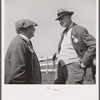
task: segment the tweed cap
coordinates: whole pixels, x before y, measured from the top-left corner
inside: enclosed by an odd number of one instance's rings
[[[25,29],[31,26],[33,27],[38,26],[38,24],[28,19],[23,19],[16,21],[15,26],[16,30]]]
[[[65,15],[70,15],[70,16],[74,14],[74,12],[72,11],[68,11],[65,9],[59,9],[57,12],[58,18],[55,20],[58,20]]]

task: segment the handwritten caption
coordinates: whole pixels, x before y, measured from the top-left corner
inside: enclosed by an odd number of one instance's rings
[[[50,91],[61,91],[59,89],[51,88],[52,87],[47,87],[47,90]]]

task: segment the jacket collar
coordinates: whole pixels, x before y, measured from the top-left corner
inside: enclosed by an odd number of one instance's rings
[[[18,35],[19,38],[23,40],[26,44],[26,46],[31,53],[35,52],[34,51],[32,45],[31,47],[29,41],[28,41],[23,37],[20,35]]]
[[[22,34],[18,34],[22,37],[28,42],[31,40],[24,35]]]
[[[73,27],[73,22],[69,25],[68,30]]]
[[[30,45],[29,41],[24,38],[24,37],[19,34],[18,33],[18,37],[23,40],[23,41],[27,43],[27,45]]]

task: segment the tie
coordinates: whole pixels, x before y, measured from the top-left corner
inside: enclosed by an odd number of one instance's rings
[[[68,29],[67,27],[64,31],[64,32],[67,36]]]
[[[32,47],[32,42],[30,40],[29,42]]]
[[[29,41],[31,47],[33,50],[33,46],[31,41]]]
[[[66,28],[65,31],[68,32],[68,28]]]

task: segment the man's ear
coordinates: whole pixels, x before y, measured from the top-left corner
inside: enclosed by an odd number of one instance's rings
[[[72,16],[68,15],[68,18],[71,19],[71,17]]]
[[[27,30],[28,33],[30,30],[30,28],[25,29]]]

